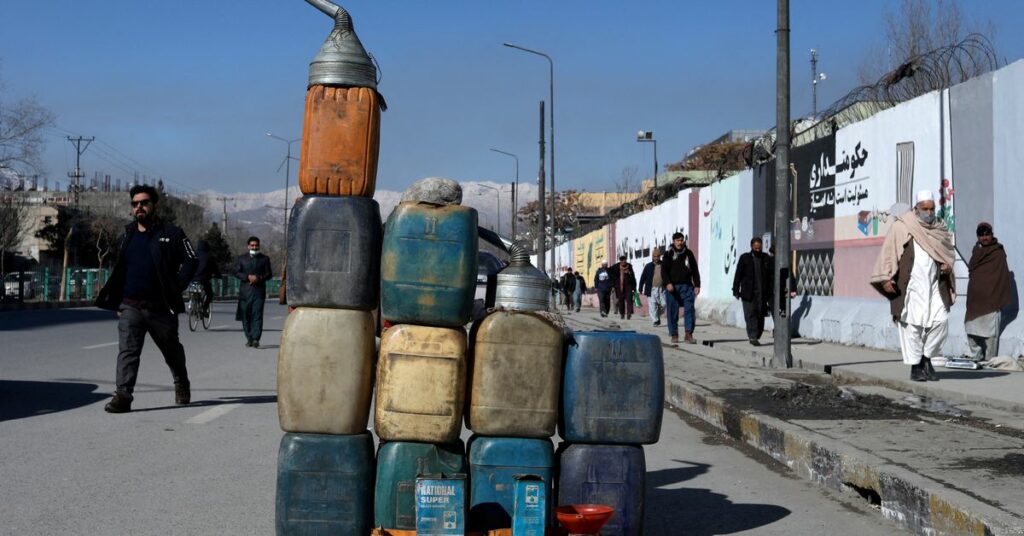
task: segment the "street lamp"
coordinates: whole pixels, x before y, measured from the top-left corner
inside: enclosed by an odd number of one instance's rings
[[[478,184],[479,187],[493,190],[496,194],[497,214],[497,232],[500,236],[501,231],[500,226],[501,222],[500,211],[500,189],[488,185],[482,184]]]
[[[637,142],[652,142],[654,145],[654,165],[653,186],[656,190],[658,186],[657,181],[658,170],[657,155],[657,143],[652,131],[637,131]]]
[[[549,128],[550,136],[550,167],[551,213],[550,211],[553,233],[556,228],[555,175],[555,141],[554,108],[553,59],[548,55],[541,52],[520,46],[508,43],[503,43],[504,46],[520,50],[525,52],[544,57],[549,63],[549,88],[550,124]],[[554,274],[555,268],[555,248],[552,246],[550,257],[550,269]]]
[[[287,154],[282,163],[286,168],[286,181],[284,209],[284,240],[286,245],[288,241],[288,214],[289,200],[290,174],[290,162],[292,159],[299,160],[291,155],[291,145],[301,140],[300,138],[289,140],[275,135],[270,132],[266,132],[267,136],[286,143],[287,147]],[[277,171],[279,172],[281,165]]]
[[[514,241],[516,238],[516,223],[518,207],[517,201],[519,176],[519,161],[517,155],[495,148],[490,148],[491,151],[513,157],[515,160],[515,170],[516,168],[515,180],[512,192],[512,216],[511,220],[512,238]]]

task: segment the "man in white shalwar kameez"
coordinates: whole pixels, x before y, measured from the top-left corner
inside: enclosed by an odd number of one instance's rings
[[[933,193],[926,190],[918,193],[916,206],[910,211],[896,218],[887,235],[870,280],[873,286],[890,300],[892,314],[899,331],[903,363],[911,365],[911,379],[916,381],[939,380],[930,359],[940,355],[947,333],[949,309],[952,305],[955,294],[954,279],[952,275],[954,253],[950,234],[944,223],[936,218]]]

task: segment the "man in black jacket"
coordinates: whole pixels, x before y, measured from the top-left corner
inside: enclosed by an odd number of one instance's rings
[[[117,311],[119,318],[119,353],[117,359],[116,386],[112,400],[103,408],[109,413],[124,413],[130,411],[145,335],[149,334],[162,353],[171,371],[174,382],[176,404],[183,405],[190,403],[190,387],[184,349],[179,340],[177,315],[185,310],[182,294],[191,280],[196,267],[196,255],[187,237],[180,228],[162,222],[155,216],[159,195],[156,189],[148,185],[136,185],[130,191],[133,221],[128,225],[120,242],[118,259],[109,279],[97,297],[96,307]]]
[[[751,251],[743,254],[738,260],[732,288],[733,297],[741,300],[743,309],[747,333],[750,344],[757,346],[764,330],[764,320],[771,308],[772,294],[772,259],[763,252],[763,243],[761,238],[755,237],[750,241]]]
[[[204,301],[202,305],[202,312],[205,313],[209,308],[213,298],[212,278],[220,278],[221,274],[215,259],[213,259],[209,251],[208,243],[204,240],[198,240],[196,246],[197,266],[193,280],[201,285],[205,291]]]
[[[627,262],[627,257],[624,255],[619,257],[619,263],[614,265],[608,269],[609,276],[611,280],[616,299],[616,310],[620,315],[620,319],[630,320],[634,309],[633,296],[637,286],[636,278],[631,265]]]
[[[700,292],[700,276],[696,259],[691,250],[686,247],[684,236],[679,231],[672,235],[672,244],[663,255],[661,264],[662,280],[665,285],[668,328],[672,343],[678,343],[678,323],[679,307],[683,306],[684,312],[685,342],[692,344],[696,342],[693,336],[695,325],[695,298]]]
[[[567,266],[563,268],[563,273],[559,281],[564,303],[567,311],[571,311],[573,308],[573,302],[572,298],[576,285],[576,280],[575,276],[570,268]]]
[[[247,341],[246,346],[258,348],[263,328],[263,314],[266,295],[266,281],[272,278],[271,265],[268,257],[260,253],[260,239],[252,235],[247,241],[248,253],[239,256],[236,261],[235,274],[241,281],[236,319],[242,322]]]

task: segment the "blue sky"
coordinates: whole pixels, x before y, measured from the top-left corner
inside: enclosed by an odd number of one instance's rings
[[[636,130],[654,130],[661,165],[680,159],[688,149],[735,128],[769,128],[774,124],[775,2],[770,0],[668,1],[497,1],[355,0],[342,3],[352,14],[361,40],[382,66],[380,90],[390,106],[383,116],[378,188],[400,190],[419,177],[440,175],[462,180],[512,180],[513,160],[487,150],[494,147],[519,154],[521,180],[535,180],[538,163],[538,101],[548,99],[548,67],[544,59],[503,47],[505,41],[548,52],[555,60],[556,168],[559,189],[611,190],[625,167],[636,166],[645,177],[652,166],[651,145],[635,142]],[[46,175],[65,184],[75,153],[63,135],[80,134],[100,139],[82,157],[85,174],[102,171],[121,178],[134,168],[186,190],[268,191],[284,187],[284,171],[276,172],[286,148],[263,134],[268,130],[287,138],[300,137],[308,64],[331,28],[331,20],[300,0],[163,0],[0,0],[0,71],[7,99],[32,95],[57,115],[57,128],[48,135]],[[830,1],[792,0],[793,114],[806,114],[811,110],[809,49],[817,47],[828,80],[819,86],[819,108],[857,86],[856,71],[868,49],[884,43],[884,13],[895,0]],[[1024,24],[1024,1],[964,0],[960,3],[969,17],[996,22],[998,54],[1011,62],[1024,56],[1024,40],[1016,30]]]

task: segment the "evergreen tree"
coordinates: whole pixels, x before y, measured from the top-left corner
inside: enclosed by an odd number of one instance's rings
[[[202,237],[206,242],[211,257],[220,269],[223,274],[230,274],[232,271],[233,255],[230,247],[228,243],[225,239],[217,223],[215,221]]]

